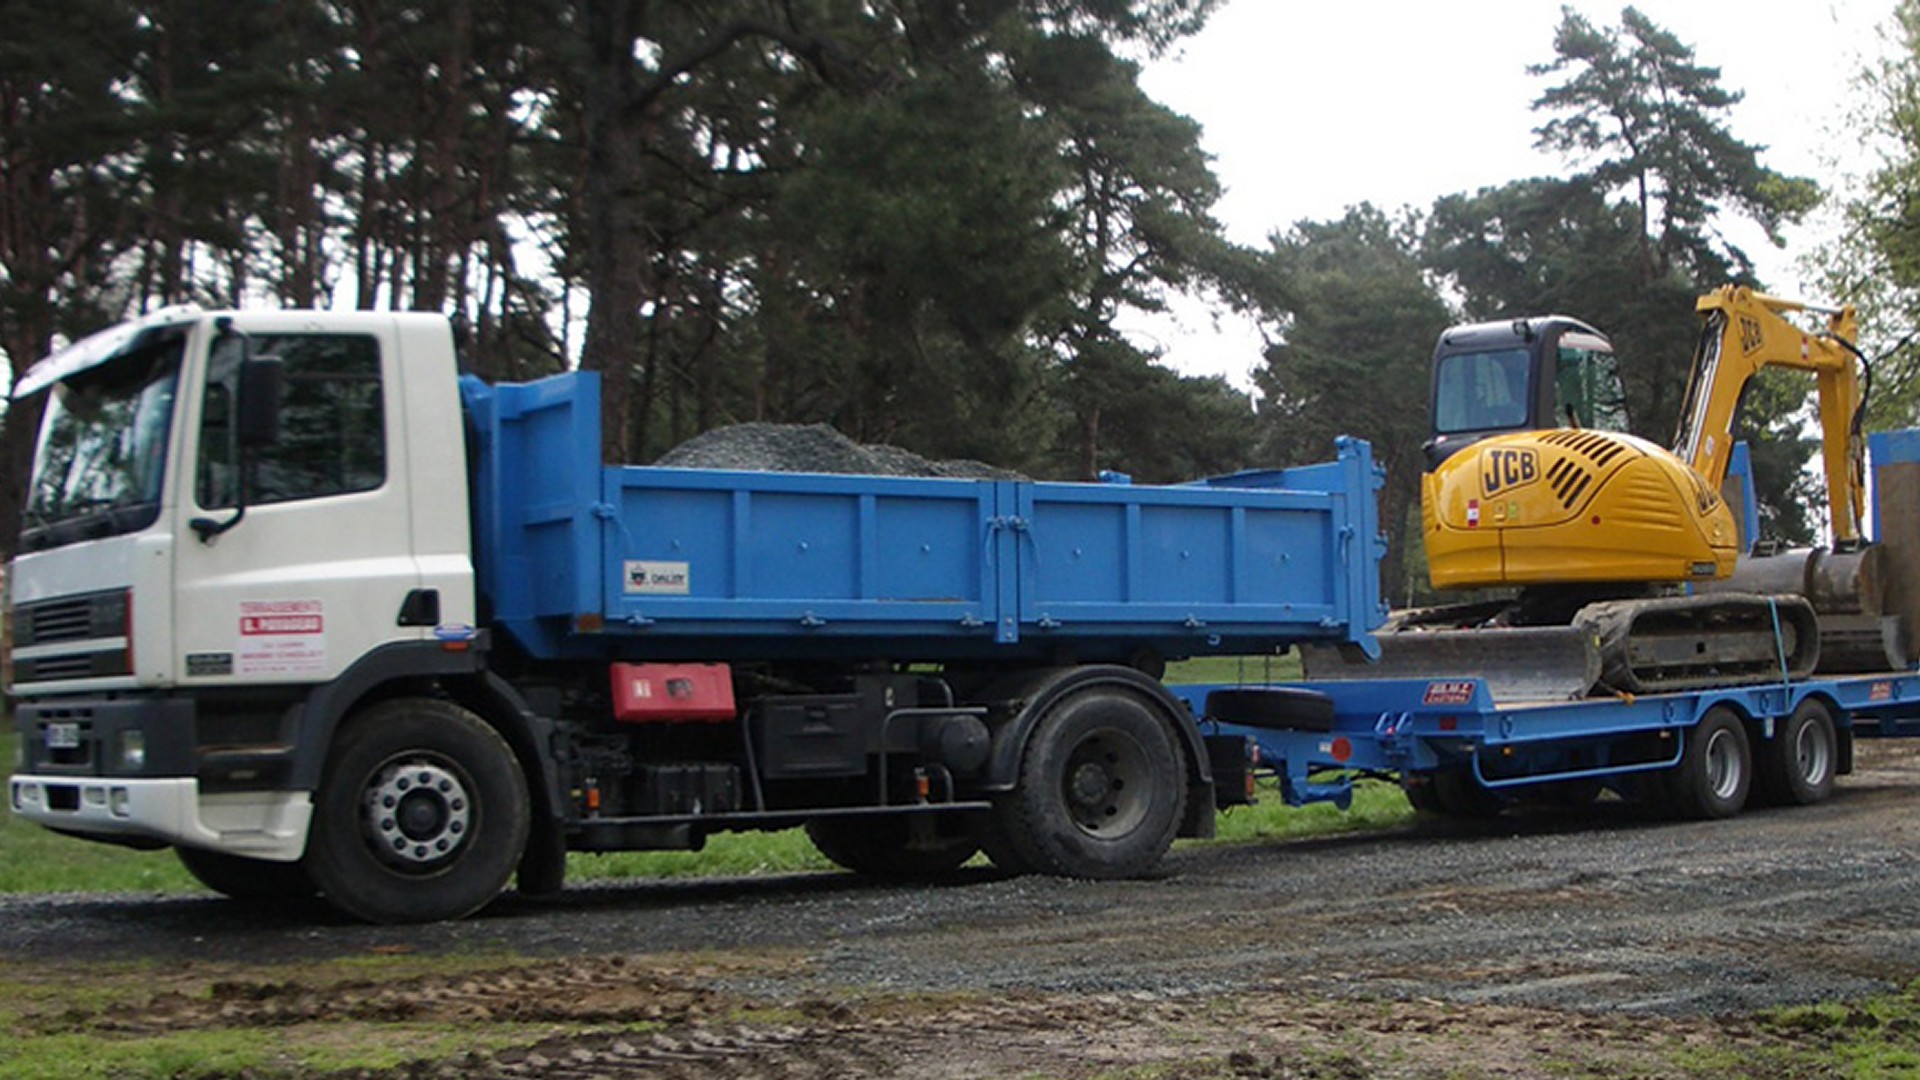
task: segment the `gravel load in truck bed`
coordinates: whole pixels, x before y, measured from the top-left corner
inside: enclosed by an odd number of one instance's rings
[[[862,445],[827,424],[797,425],[754,422],[714,429],[680,444],[653,464],[661,467],[1008,480],[1027,479],[1021,474],[973,460],[933,460],[892,445]]]

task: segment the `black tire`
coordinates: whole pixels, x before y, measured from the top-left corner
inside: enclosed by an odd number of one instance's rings
[[[263,906],[316,899],[318,891],[301,863],[269,861],[179,845],[175,850],[180,861],[194,878],[210,889],[237,901]]]
[[[1599,779],[1575,779],[1548,782],[1529,786],[1521,789],[1524,801],[1532,805],[1559,810],[1577,810],[1592,806],[1607,788]]]
[[[1462,819],[1487,819],[1499,816],[1505,805],[1504,800],[1477,780],[1470,768],[1457,766],[1440,770],[1433,774],[1433,793],[1443,814]]]
[[[499,895],[519,862],[530,831],[527,783],[510,749],[498,733],[469,711],[442,700],[416,698],[383,702],[350,719],[337,736],[322,777],[304,866],[326,899],[350,915],[375,923],[423,922],[458,918],[476,911]]]
[[[859,874],[883,879],[904,880],[935,878],[954,872],[980,850],[979,840],[971,832],[937,820],[914,821],[906,815],[871,816],[816,818],[806,822],[806,833],[820,853],[837,865]]]
[[[1746,730],[1738,714],[1725,706],[1716,706],[1706,713],[1687,736],[1688,743],[1679,763],[1667,774],[1666,809],[1675,816],[1692,819],[1714,819],[1734,816],[1745,806],[1753,780],[1753,760]]]
[[[1403,775],[1401,786],[1413,810],[1424,815],[1441,816],[1445,813],[1437,793],[1433,773]]]
[[[1335,711],[1331,696],[1314,691],[1291,687],[1249,688],[1242,687],[1211,691],[1206,697],[1205,710],[1208,717],[1226,723],[1266,730],[1298,730],[1320,732],[1332,732],[1335,720]]]
[[[1152,869],[1167,852],[1183,818],[1188,789],[1185,766],[1173,729],[1154,706],[1139,695],[1106,686],[1075,690],[1051,706],[1035,726],[1024,749],[1015,790],[996,798],[988,850],[1001,868],[1013,873],[1035,871],[1064,877],[1111,879],[1139,876]]]
[[[981,849],[996,869],[1010,876],[1021,876],[1040,872],[1040,868],[1027,859],[1020,847],[1012,839],[1000,813],[989,813],[980,828],[979,843]]]
[[[1754,800],[1767,805],[1809,805],[1826,800],[1833,790],[1839,757],[1837,728],[1830,708],[1819,700],[1807,698],[1777,727],[1774,738],[1761,744],[1755,751]]]

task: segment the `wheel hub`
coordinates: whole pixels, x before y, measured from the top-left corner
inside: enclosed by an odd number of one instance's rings
[[[1710,737],[1706,749],[1706,759],[1708,786],[1715,796],[1723,800],[1731,798],[1737,790],[1742,778],[1739,751],[1732,736],[1725,731],[1714,731]]]
[[[1119,836],[1135,826],[1148,810],[1152,800],[1148,787],[1138,782],[1146,769],[1144,751],[1131,739],[1104,730],[1092,734],[1075,747],[1060,779],[1066,810],[1084,832],[1098,836]]]
[[[366,829],[381,860],[404,869],[420,869],[453,855],[465,841],[471,830],[472,797],[457,773],[429,759],[392,763],[376,774],[367,791],[364,808]]]
[[[1072,774],[1069,786],[1071,797],[1077,807],[1088,810],[1097,808],[1105,802],[1113,787],[1113,780],[1105,767],[1098,763],[1086,762],[1079,765]]]
[[[1830,763],[1831,747],[1824,733],[1813,723],[1807,723],[1799,732],[1795,747],[1795,757],[1801,779],[1809,785],[1817,785],[1824,782],[1831,767]]]

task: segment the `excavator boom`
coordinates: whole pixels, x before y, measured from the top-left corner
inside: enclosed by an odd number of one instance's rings
[[[1857,374],[1857,317],[1852,307],[1824,309],[1759,293],[1745,287],[1726,286],[1699,298],[1695,306],[1704,321],[1675,442],[1675,453],[1714,490],[1723,484],[1732,452],[1734,416],[1742,391],[1761,370],[1776,366],[1815,374],[1822,436],[1822,459],[1828,487],[1829,521],[1836,543],[1845,544],[1861,539],[1865,499],[1864,442],[1858,421],[1864,398]],[[1786,313],[1810,311],[1826,315],[1827,327],[1813,334],[1786,319]]]

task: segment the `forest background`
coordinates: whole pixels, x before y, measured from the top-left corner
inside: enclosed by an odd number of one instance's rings
[[[1721,226],[1750,221],[1768,241],[1823,204],[1843,226],[1821,257],[1827,298],[1861,304],[1875,379],[1870,427],[1914,423],[1920,386],[1901,340],[1920,320],[1920,0],[1895,6],[1885,59],[1856,76],[1858,136],[1880,150],[1868,174],[1844,188],[1771,170],[1729,124],[1740,94],[1688,44],[1630,6],[1603,23],[1568,7],[1534,59],[1536,138],[1565,168],[1390,211],[1361,201],[1334,220],[1300,222],[1255,247],[1231,242],[1213,212],[1221,191],[1194,124],[1141,89],[1141,66],[1201,29],[1218,0],[67,0],[0,0],[0,349],[15,377],[58,345],[119,319],[177,302],[446,311],[460,322],[467,362],[488,379],[526,379],[576,365],[605,373],[608,459],[645,462],[704,429],[747,421],[832,424],[854,438],[1070,479],[1116,469],[1148,482],[1327,458],[1337,433],[1367,437],[1388,471],[1386,590],[1398,602],[1422,597],[1416,505],[1432,341],[1450,322],[1554,311],[1579,315],[1614,338],[1638,433],[1669,443],[1694,341],[1693,296],[1726,281],[1767,285]],[[1752,443],[1766,530],[1791,542],[1816,538],[1804,380],[1786,374],[1750,393],[1740,430]],[[1266,342],[1249,391],[1168,369],[1128,321],[1180,301],[1252,318]],[[14,537],[40,402],[23,399],[0,420],[0,537]]]

